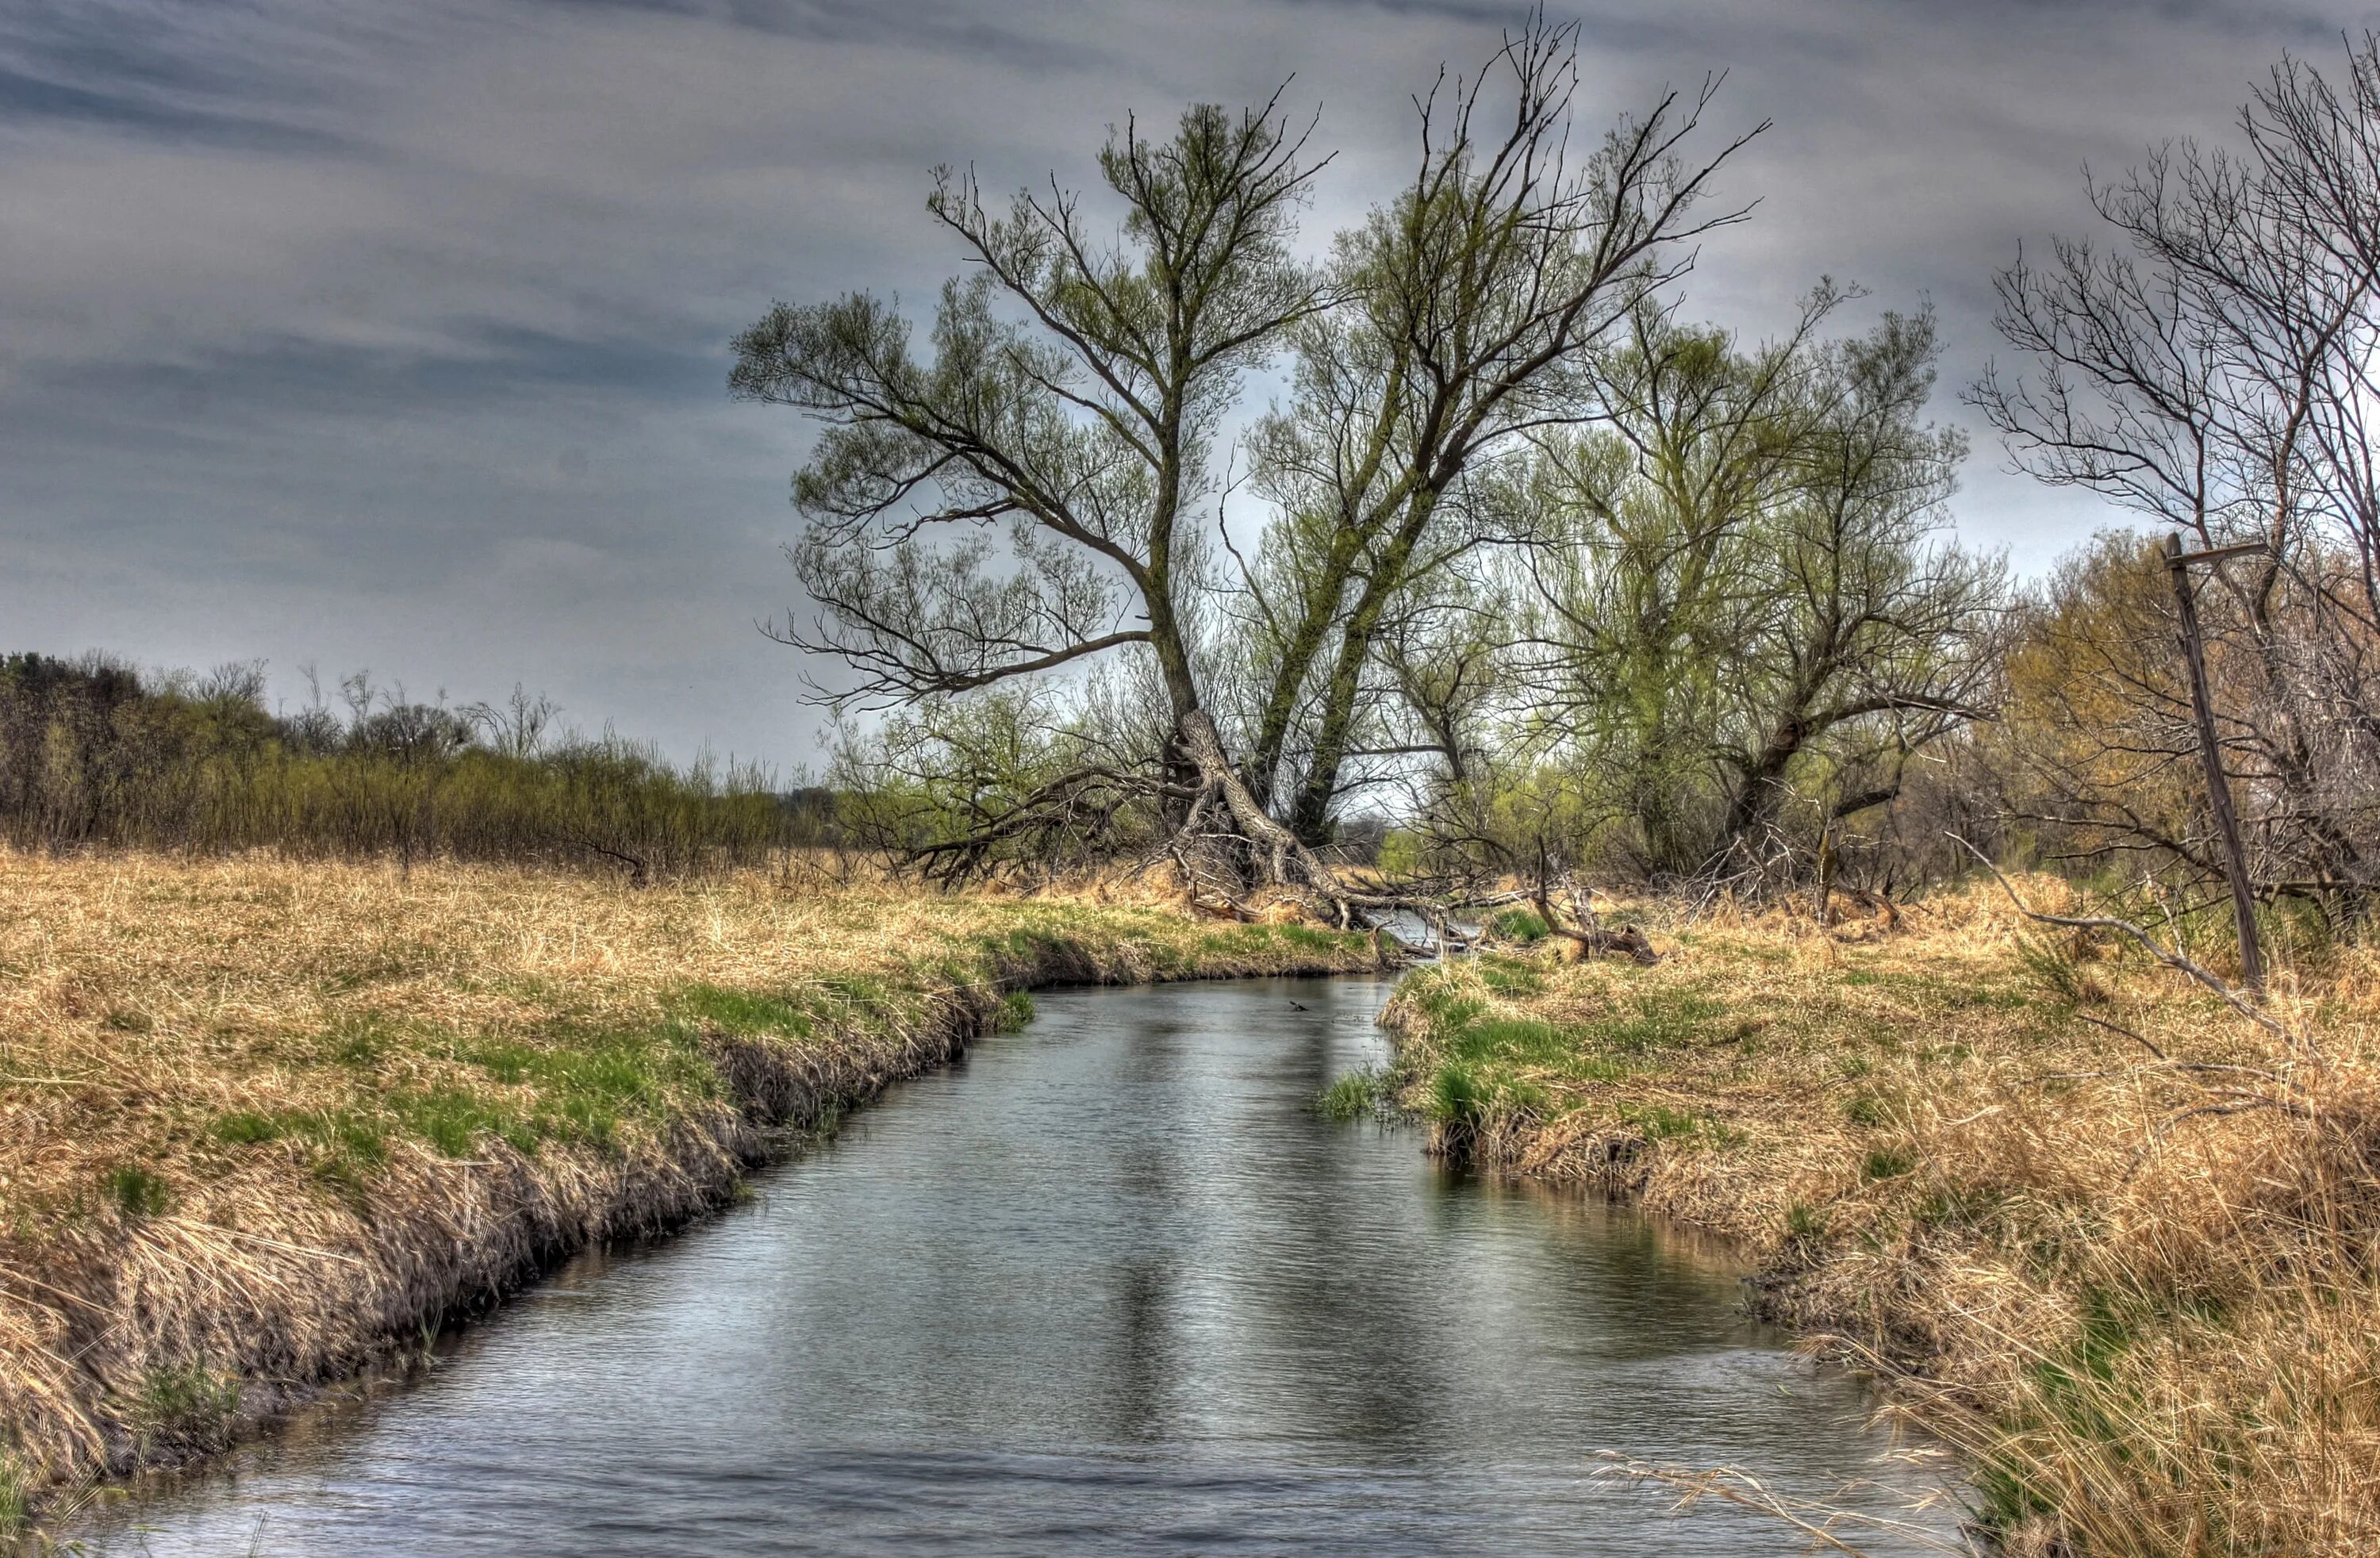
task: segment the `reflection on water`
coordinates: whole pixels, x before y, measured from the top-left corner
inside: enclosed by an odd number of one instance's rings
[[[1726,1509],[1672,1519],[1661,1497],[1589,1479],[1597,1448],[1698,1466],[1731,1463],[1807,1493],[1880,1469],[1857,1385],[1802,1365],[1738,1317],[1735,1276],[1714,1256],[1603,1204],[1442,1174],[1409,1133],[1322,1122],[1309,1105],[1330,1078],[1385,1056],[1371,1020],[1388,987],[1368,981],[1273,981],[1049,994],[1031,1028],[854,1117],[834,1147],[764,1177],[756,1203],[657,1248],[588,1257],[454,1345],[425,1384],[318,1412],[212,1472],[161,1485],[80,1532],[100,1553],[1167,1552],[1764,1554],[1792,1550],[1784,1528]]]

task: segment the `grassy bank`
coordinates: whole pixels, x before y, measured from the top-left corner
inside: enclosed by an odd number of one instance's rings
[[[636,889],[582,877],[514,870],[109,856],[57,860],[0,851],[0,1521],[93,1476],[202,1452],[312,1386],[373,1362],[588,1242],[671,1225],[722,1201],[744,1172],[893,1079],[945,1061],[976,1031],[1022,1016],[1025,987],[1370,968],[1366,940],[1292,927],[1212,926],[1157,909],[1096,903],[796,894],[759,878]]]
[[[1386,1089],[1432,1120],[1437,1146],[1488,1167],[1630,1191],[1658,1211],[1737,1236],[1757,1256],[1769,1310],[1888,1368],[1923,1419],[1972,1455],[1986,1518],[2009,1551],[2028,1553],[2345,1553],[2380,1547],[2380,961],[2358,951],[2303,955],[2273,1004],[2294,1038],[2272,1035],[2111,941],[2034,927],[1979,892],[1911,909],[1895,931],[1866,923],[1827,935],[1802,922],[1706,923],[1662,933],[1673,955],[1649,969],[1615,960],[1567,966],[1530,949],[1412,975],[1389,1015],[1404,1037]]]

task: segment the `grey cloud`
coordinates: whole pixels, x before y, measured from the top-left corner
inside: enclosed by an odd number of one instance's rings
[[[1412,142],[1409,98],[1441,62],[1474,67],[1523,7],[1451,0],[880,6],[855,0],[114,0],[0,16],[0,648],[107,646],[153,662],[269,657],[285,696],[306,659],[482,698],[521,680],[552,690],[581,723],[795,763],[812,751],[793,658],[752,626],[788,603],[786,480],[809,434],[797,418],[725,401],[726,339],[774,298],[808,299],[863,286],[923,302],[957,259],[920,210],[929,165],[971,162],[994,189],[1060,175],[1082,184],[1103,129],[1131,113],[1163,120],[1189,99],[1248,101],[1296,70],[1292,101],[1323,107],[1323,140],[1342,148],[1311,218],[1317,238],[1398,183]],[[1661,6],[1583,5],[1589,124],[1727,69],[1714,127],[1778,121],[1726,181],[1730,198],[1760,197],[1757,220],[1706,245],[1688,307],[1757,334],[1824,272],[1868,284],[1877,310],[1933,299],[1950,342],[1946,389],[1989,357],[1988,276],[2022,238],[2082,226],[2081,165],[2119,164],[2168,134],[2222,135],[2249,81],[2287,48],[2318,58],[2365,13],[2284,4],[1682,0]],[[1981,440],[1960,510],[1969,534],[2036,567],[2101,516],[2004,476]]]

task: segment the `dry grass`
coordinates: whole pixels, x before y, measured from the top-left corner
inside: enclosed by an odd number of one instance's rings
[[[1025,985],[1370,967],[1364,941],[1293,927],[1203,925],[1164,909],[1073,898],[908,900],[863,890],[820,892],[758,878],[635,890],[585,877],[503,870],[106,857],[58,860],[0,852],[0,1489],[45,1490],[205,1449],[294,1394],[362,1365],[587,1241],[671,1224],[721,1201],[744,1170],[891,1080],[944,1060],[976,1029],[1018,1015],[1011,992]]]
[[[1658,968],[1494,955],[1414,976],[1391,1013],[1408,1034],[1398,1079],[1405,1103],[1433,1116],[1439,1144],[1486,1165],[1635,1192],[1658,1211],[1745,1239],[1761,1259],[1766,1306],[1894,1374],[1919,1416],[1973,1456],[1984,1514],[2009,1551],[2033,1553],[2322,1554],[2380,1552],[2380,957],[2335,952],[2285,978],[2274,1009],[2311,1044],[2293,1045],[2244,1023],[2213,998],[2115,946],[2030,926],[1994,895],[1952,895],[1909,912],[1899,932],[1864,925],[1830,936],[1787,919],[1680,929],[1661,939],[1678,951]]]

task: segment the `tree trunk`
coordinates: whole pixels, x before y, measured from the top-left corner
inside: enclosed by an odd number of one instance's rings
[[[1331,807],[1338,796],[1348,751],[1353,743],[1363,676],[1391,600],[1403,584],[1414,555],[1437,505],[1434,488],[1416,493],[1396,534],[1375,562],[1364,591],[1343,629],[1339,656],[1334,665],[1311,763],[1292,813],[1292,829],[1309,846],[1329,842]]]
[[[1742,784],[1730,804],[1722,837],[1711,857],[1713,864],[1730,858],[1740,848],[1776,823],[1785,797],[1784,776],[1805,742],[1806,734],[1799,718],[1781,722],[1763,749],[1742,771]]]

